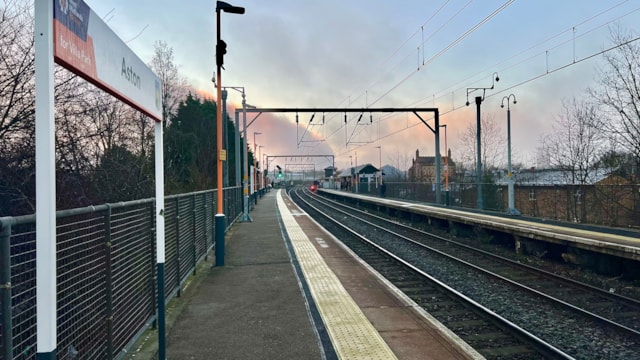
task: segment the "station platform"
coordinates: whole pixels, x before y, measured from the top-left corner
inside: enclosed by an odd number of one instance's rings
[[[233,224],[226,237],[225,266],[211,268],[199,274],[200,280],[192,282],[181,297],[182,306],[168,306],[169,318],[175,319],[167,324],[166,359],[475,359],[483,358],[390,285],[295,206],[282,190],[268,192],[258,203],[251,215],[254,221]],[[128,354],[130,359],[145,359],[144,350]]]
[[[391,210],[397,213],[414,214],[426,217],[429,223],[439,221],[452,232],[459,225],[478,227],[500,233],[509,234],[515,239],[517,249],[521,249],[528,246],[538,249],[534,245],[544,243],[556,244],[563,247],[581,250],[587,250],[591,253],[570,254],[571,258],[582,256],[586,258],[572,261],[578,265],[594,261],[589,258],[590,254],[603,254],[632,261],[625,263],[625,273],[636,273],[637,263],[640,259],[640,234],[637,230],[564,223],[550,220],[501,215],[451,207],[447,207],[399,199],[384,198],[330,189],[318,189],[318,192],[336,199],[349,200],[356,203],[364,203]]]

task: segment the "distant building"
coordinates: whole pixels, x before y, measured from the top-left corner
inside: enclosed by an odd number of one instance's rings
[[[347,172],[339,175],[340,182],[341,184],[341,188],[349,190],[355,188],[356,181],[363,183],[376,182],[380,170],[374,166],[368,163],[354,167],[348,168]]]
[[[409,182],[435,183],[436,169],[436,156],[419,156],[419,151],[417,148],[415,158],[413,159],[412,164],[408,171]],[[448,160],[448,169],[450,181],[455,171],[455,162],[451,158],[451,153],[450,150],[448,156],[441,156],[440,170],[441,174],[440,182],[444,182],[446,177],[446,170],[447,158]]]

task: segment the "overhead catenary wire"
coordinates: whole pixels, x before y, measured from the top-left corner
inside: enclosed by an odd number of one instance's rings
[[[541,41],[527,47],[523,50],[500,61],[496,64],[504,64],[542,45],[558,38],[569,31],[574,32],[575,29],[603,16],[627,1],[622,1],[607,8],[558,33],[546,38]],[[549,72],[538,74],[500,91],[501,92],[507,91],[544,77],[549,74],[555,73],[571,66],[605,53],[623,45],[623,43],[603,50],[592,53],[580,58],[575,54],[569,63],[549,70]],[[460,89],[451,91],[450,89],[477,76],[476,74],[444,90],[435,92],[427,98],[435,107],[436,99],[445,96],[450,96],[452,100],[452,105],[450,110],[445,112],[441,112],[441,115],[445,115],[465,107],[464,105],[456,106],[453,101],[454,97],[454,92]],[[569,42],[574,41],[583,37],[628,15],[640,10],[640,8],[626,13],[597,27],[581,31],[574,38],[548,48],[546,51],[565,45]],[[496,70],[501,71],[512,68],[537,57],[545,52],[537,53],[522,60],[515,64]],[[388,134],[378,134],[377,139],[381,140],[397,134],[420,124],[416,124],[409,127],[394,131]],[[325,135],[325,140],[330,140],[340,128],[333,130],[327,129],[330,135]],[[396,89],[407,80],[403,78],[400,82],[396,83],[384,96]],[[390,115],[384,115],[376,119],[379,126],[381,121],[388,119]],[[416,104],[424,102],[426,98],[424,98],[411,103]],[[345,137],[348,123],[345,117],[345,123],[340,127],[345,126]],[[487,95],[487,97],[497,96],[498,93]],[[417,71],[413,71],[406,76],[412,76]],[[346,152],[353,151],[354,148],[348,148]],[[637,38],[631,40],[625,43],[632,42],[638,40]],[[367,100],[367,105],[372,105],[376,102],[370,103]],[[357,136],[360,130],[351,135]],[[455,46],[454,42],[448,45],[451,47]],[[496,69],[495,65],[487,68]],[[399,50],[393,53],[394,57]],[[369,88],[364,93],[368,94]],[[418,33],[423,29],[419,28]]]
[[[502,5],[497,9],[465,32],[460,36],[435,55],[429,59],[425,64],[428,65],[458,44],[468,36],[477,30],[505,9],[516,0],[508,0]],[[414,70],[397,83],[390,89],[384,93],[377,99],[371,103],[371,106],[375,104],[405,82],[415,74],[418,70]]]
[[[486,98],[489,98],[500,95],[513,89],[550,75],[554,73],[579,64],[580,63],[621,47],[640,40],[640,36],[639,36],[618,44],[617,44],[608,48],[588,55],[575,61],[572,61],[564,65],[559,67],[532,77],[504,89],[499,92],[486,95]],[[393,136],[420,125],[423,125],[420,122],[406,127],[378,137],[378,140],[382,140]],[[462,108],[466,108],[466,105],[463,104],[450,110],[441,112],[440,117],[454,112]],[[339,155],[343,155],[351,151],[355,150],[364,145],[361,145],[349,150],[337,154]],[[433,117],[425,119],[430,121]]]
[[[558,38],[575,28],[595,19],[618,7],[629,0],[625,0],[602,11],[597,14],[592,16],[569,28],[548,37],[510,56],[481,70],[475,74],[465,78],[459,81],[455,84],[448,87],[431,95],[433,102],[443,96],[447,96],[453,92],[463,90],[470,81],[479,74],[483,74],[497,68],[500,73],[519,65],[543,54],[547,51],[555,49],[567,43],[568,41],[563,42],[545,50],[534,54],[510,66],[500,68],[498,67],[542,45]],[[583,32],[576,39],[582,38],[590,33],[610,24],[613,22],[640,10],[640,8],[636,8],[601,25]],[[426,97],[409,104],[412,106],[423,103],[430,97]]]
[[[380,64],[377,68],[382,70],[375,72],[380,74],[387,73],[391,72],[412,54],[412,53],[406,55],[401,59],[400,59],[396,65],[390,68],[386,66],[395,56],[397,54],[406,46],[408,42],[412,39],[429,23],[443,10],[450,1],[451,0],[447,0],[412,34],[394,51],[383,61]],[[449,23],[452,19],[454,17],[461,12],[461,10],[467,7],[474,0],[469,0],[463,7],[463,8],[456,13],[456,15],[452,16],[443,26]],[[365,88],[368,89],[377,83],[384,76],[380,75],[377,80],[376,80]],[[348,96],[339,103],[339,105],[343,103],[347,100],[351,101],[351,96]],[[363,96],[362,92],[360,95],[354,98],[354,101],[359,99]],[[364,94],[366,97],[366,90]],[[424,43],[424,40],[421,42]]]

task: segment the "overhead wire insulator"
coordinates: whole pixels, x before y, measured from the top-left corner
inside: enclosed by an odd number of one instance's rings
[[[315,113],[311,115],[313,116],[311,117],[309,123],[313,123],[312,122],[315,116]]]
[[[296,123],[299,123],[299,117],[297,112],[296,115]]]
[[[373,113],[370,113],[370,121],[371,125],[373,121],[372,114]]]
[[[363,113],[361,113],[357,121],[359,123],[363,116]]]

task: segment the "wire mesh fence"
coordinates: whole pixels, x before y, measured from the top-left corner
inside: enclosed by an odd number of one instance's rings
[[[57,243],[57,359],[120,359],[148,326],[152,325],[156,315],[156,281],[155,204],[152,199],[60,211],[57,214]],[[0,218],[0,359],[36,359],[36,255],[35,215]],[[214,246],[214,220],[217,197],[216,190],[165,197],[165,302],[179,294],[181,285]],[[224,188],[227,227],[242,213],[242,187]]]
[[[640,184],[606,184],[584,185],[522,185],[516,184],[514,194],[515,208],[524,216],[580,223],[618,227],[640,228]],[[437,203],[435,184],[408,182],[386,182],[385,197],[421,202]],[[473,209],[478,209],[477,188],[475,183],[450,183],[448,194],[442,187],[440,203],[445,205],[448,196],[449,205]],[[508,208],[508,190],[506,185],[492,184],[483,184],[483,210],[499,212],[506,212]],[[375,184],[361,183],[358,187],[358,193],[380,196],[380,187]],[[356,192],[355,186],[351,191]]]

